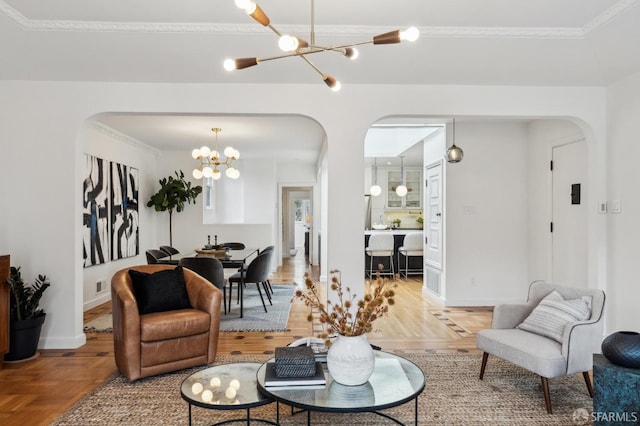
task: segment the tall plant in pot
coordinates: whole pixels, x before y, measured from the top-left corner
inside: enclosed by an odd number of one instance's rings
[[[169,234],[170,238],[169,245],[173,247],[172,236],[172,215],[174,210],[179,213],[185,209],[185,203],[195,203],[196,198],[202,191],[202,187],[198,185],[192,187],[191,182],[187,182],[184,178],[184,172],[182,170],[174,172],[177,177],[170,176],[159,180],[161,189],[151,197],[147,204],[148,207],[154,207],[155,211],[161,212],[165,211],[169,211]]]
[[[5,361],[14,361],[29,358],[35,355],[40,337],[41,329],[47,314],[39,306],[40,301],[46,289],[50,287],[50,283],[47,277],[39,274],[33,285],[25,283],[21,275],[19,267],[11,267],[11,273],[7,280],[10,290],[10,341],[9,352],[4,355]]]

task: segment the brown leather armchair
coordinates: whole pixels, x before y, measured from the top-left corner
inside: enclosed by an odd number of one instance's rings
[[[220,311],[222,294],[220,290],[199,275],[185,268],[183,271],[188,298],[192,308],[144,314],[140,316],[133,288],[133,284],[128,272],[129,268],[146,273],[152,273],[166,269],[175,269],[174,265],[161,265],[137,265],[117,272],[112,279],[112,295],[113,329],[115,360],[118,369],[129,381],[195,366],[214,363],[219,335]]]

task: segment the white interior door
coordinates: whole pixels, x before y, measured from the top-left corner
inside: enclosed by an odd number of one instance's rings
[[[587,198],[587,156],[586,143],[584,140],[552,148],[552,277],[552,281],[559,283],[577,287],[584,287],[588,286],[587,277],[587,208],[589,204]]]
[[[426,239],[424,250],[425,255],[424,260],[427,265],[437,269],[442,269],[442,260],[443,256],[442,249],[443,245],[442,194],[443,190],[442,171],[442,162],[426,167],[425,176],[425,205],[424,224]]]

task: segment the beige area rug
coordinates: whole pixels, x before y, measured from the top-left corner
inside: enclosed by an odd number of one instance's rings
[[[266,332],[287,331],[287,326],[291,303],[296,283],[279,283],[272,285],[273,294],[271,305],[263,291],[264,300],[267,307],[267,312],[265,312],[261,299],[254,285],[250,285],[244,290],[243,315],[241,319],[239,306],[236,302],[235,286],[231,306],[231,311],[226,314],[221,313],[220,331],[227,332],[237,332],[260,331]],[[113,320],[111,312],[87,323],[84,327],[84,333],[113,333]]]
[[[572,376],[552,380],[550,384],[554,415],[546,414],[539,378],[533,374],[498,359],[490,358],[483,382],[478,379],[481,357],[480,353],[455,353],[432,353],[402,354],[420,366],[426,375],[426,388],[419,398],[418,425],[579,425],[588,424],[578,417],[592,412],[592,404],[581,376]],[[201,368],[194,368],[130,383],[118,374],[111,377],[52,423],[57,426],[68,425],[188,425],[188,404],[180,397],[180,386],[184,378]],[[312,413],[312,425],[386,425],[395,423],[371,413],[348,414]],[[244,411],[217,411],[193,407],[193,425],[206,425],[244,416]],[[402,406],[383,411],[408,424],[413,424],[414,404],[410,402]],[[216,364],[265,361],[271,355],[218,356]],[[281,425],[306,425],[306,414],[291,415],[288,407],[280,405]],[[252,417],[275,419],[275,403],[250,410]]]

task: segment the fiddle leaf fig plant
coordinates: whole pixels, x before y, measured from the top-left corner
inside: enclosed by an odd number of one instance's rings
[[[175,172],[175,179],[172,175],[159,180],[160,186],[160,190],[151,197],[147,204],[148,207],[154,207],[155,211],[160,212],[169,211],[169,230],[170,240],[169,245],[173,247],[172,236],[172,215],[174,210],[179,213],[183,211],[185,207],[185,203],[195,203],[197,197],[202,191],[202,187],[198,185],[194,186],[189,182],[184,179],[184,174],[182,170]]]

